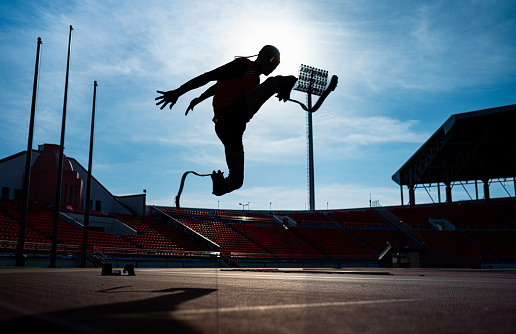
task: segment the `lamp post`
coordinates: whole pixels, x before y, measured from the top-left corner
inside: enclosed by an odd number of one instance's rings
[[[299,77],[294,90],[308,93],[307,94],[307,105],[309,109],[312,108],[312,94],[321,96],[325,89],[327,84],[328,71],[301,64],[299,71]],[[313,144],[313,137],[312,116],[312,112],[307,112],[307,128],[308,150],[308,168],[309,207],[310,211],[315,211],[315,196],[314,173]]]

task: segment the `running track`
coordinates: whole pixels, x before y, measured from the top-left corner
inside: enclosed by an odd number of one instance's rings
[[[137,269],[136,276],[101,276],[101,269],[0,269],[0,326],[2,333],[208,333],[433,333],[516,333],[516,270],[358,269],[326,270],[281,269],[275,270],[190,269]]]

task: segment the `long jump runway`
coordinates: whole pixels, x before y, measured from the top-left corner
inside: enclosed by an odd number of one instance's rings
[[[300,269],[256,270],[208,269],[135,269],[137,276],[101,276],[101,269],[0,269],[0,328],[3,333],[258,333],[488,333],[516,333],[516,270],[444,270],[400,269],[306,270]]]

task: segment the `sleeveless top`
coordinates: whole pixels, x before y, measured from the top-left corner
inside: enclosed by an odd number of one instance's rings
[[[256,77],[254,63],[246,58],[236,58],[239,60],[243,60],[247,62],[248,66],[246,73],[242,77],[218,80],[214,89],[213,107],[215,114],[221,109],[233,103],[251,89],[258,86],[259,82]]]

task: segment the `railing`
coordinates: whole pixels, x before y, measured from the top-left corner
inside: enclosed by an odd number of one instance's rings
[[[94,246],[93,251],[96,255],[100,255],[104,258],[113,257],[138,257],[142,258],[149,257],[197,257],[205,258],[207,257],[211,258],[220,256],[220,252],[204,251],[186,251],[174,250],[152,249],[126,248],[109,247],[99,246]]]
[[[409,225],[405,223],[398,217],[386,209],[375,209],[382,215],[383,215],[394,224],[402,231],[419,243],[423,243],[423,238],[421,234],[416,231]]]
[[[269,224],[274,223],[274,219],[272,218],[264,219],[266,218],[255,217],[251,216],[233,215],[222,214],[220,215],[216,215],[217,218],[223,221],[238,222],[260,223]]]
[[[24,251],[32,251],[32,253],[41,253],[50,252],[51,247],[51,243],[26,242],[24,242]],[[79,245],[57,244],[57,252],[61,254],[74,255],[79,255],[81,248]],[[18,242],[10,240],[0,240],[0,249],[8,250],[12,250],[16,249]]]
[[[337,227],[337,226],[334,222],[330,221],[326,221],[306,220],[300,220],[302,221],[297,221],[297,226],[305,226],[324,227]]]
[[[273,217],[276,221],[280,222],[282,225],[288,227],[286,228],[292,227],[296,227],[298,224],[294,219],[287,215],[282,215],[277,214],[273,215]]]
[[[203,251],[186,251],[155,249],[122,248],[98,246],[93,246],[90,253],[96,258],[103,262],[110,258],[204,258],[220,258],[221,252]],[[326,256],[315,254],[288,254],[278,253],[274,254],[262,253],[230,252],[224,255],[231,259],[251,259],[274,260],[323,261],[352,261],[361,260],[366,261],[375,260],[375,258],[367,255],[334,255]],[[24,250],[32,254],[48,254],[50,251],[51,243],[45,243],[25,242],[25,246]],[[71,245],[57,244],[57,254],[79,256],[82,248],[78,245]],[[5,240],[0,240],[0,250],[11,252],[15,250],[17,245],[17,241]]]
[[[362,222],[339,222],[339,223],[342,227],[351,228],[366,228],[373,229],[392,229],[393,227],[388,223],[387,222],[383,223],[379,223],[373,222],[374,223]]]
[[[346,261],[367,261],[376,260],[376,256],[364,255],[331,255],[327,256],[314,254],[289,254],[277,253],[273,254],[253,253],[230,252],[228,257],[232,259],[246,259],[244,258],[253,259],[270,259],[274,258],[282,260],[288,260],[311,261],[339,261],[337,260]]]

